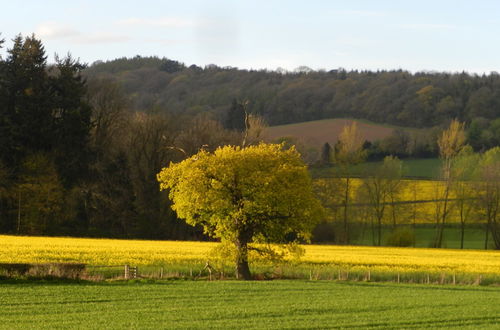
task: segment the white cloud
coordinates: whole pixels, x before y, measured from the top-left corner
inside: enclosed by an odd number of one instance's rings
[[[66,25],[50,21],[52,22],[45,22],[41,24],[36,28],[35,33],[39,37],[47,39],[54,39],[67,38],[77,36],[80,34],[78,31],[67,25]]]
[[[120,25],[129,26],[157,27],[183,28],[188,27],[192,27],[196,25],[195,21],[188,19],[173,17],[165,17],[161,18],[154,19],[134,18],[130,18],[117,21],[116,23]]]
[[[64,39],[68,42],[78,44],[88,44],[111,43],[125,42],[131,40],[129,36],[104,32],[83,33],[71,27],[71,26],[56,22],[51,21],[49,22],[45,22],[39,25],[35,31],[35,34],[42,39]]]

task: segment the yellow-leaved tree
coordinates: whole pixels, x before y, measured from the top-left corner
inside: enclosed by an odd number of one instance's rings
[[[299,154],[294,148],[284,149],[283,145],[262,143],[245,148],[230,146],[220,147],[212,153],[204,150],[179,163],[172,163],[158,174],[161,189],[167,189],[177,215],[191,225],[202,225],[207,234],[224,242],[233,244],[236,251],[236,274],[238,278],[251,279],[248,261],[248,253],[252,243],[283,243],[293,237],[297,240],[308,241],[312,230],[319,221],[322,213],[322,209],[318,200],[313,195],[310,176]]]

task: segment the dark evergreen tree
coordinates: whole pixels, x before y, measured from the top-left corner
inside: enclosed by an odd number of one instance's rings
[[[53,69],[56,74],[50,80],[52,90],[53,114],[55,141],[56,165],[64,185],[70,188],[86,175],[90,159],[89,142],[89,137],[91,126],[91,107],[85,102],[86,90],[85,81],[81,75],[81,70],[85,67],[69,55],[63,59],[56,58],[56,65]]]
[[[8,50],[8,55],[3,66],[3,78],[1,84],[2,103],[0,117],[0,139],[2,140],[0,153],[3,161],[9,166],[15,169],[19,167],[21,159],[30,152],[47,151],[51,150],[53,142],[51,96],[46,69],[46,57],[44,48],[40,41],[33,36],[24,38],[19,34],[14,40],[13,48]]]
[[[231,130],[244,131],[246,127],[245,122],[246,115],[244,105],[240,102],[235,99],[233,99],[231,106],[228,111],[225,122],[224,128]]]
[[[332,162],[332,149],[329,143],[327,142],[323,145],[321,155],[321,161],[322,165],[330,165]]]

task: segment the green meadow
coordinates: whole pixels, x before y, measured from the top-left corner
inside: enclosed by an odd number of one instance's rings
[[[500,329],[500,291],[497,287],[465,286],[410,285],[350,282],[285,280],[244,282],[232,281],[150,281],[85,283],[36,281],[32,282],[0,282],[0,329],[24,329],[28,328],[47,329],[132,329],[171,329],[204,329],[213,328],[236,329],[318,329],[333,328],[394,329],[413,328]]]

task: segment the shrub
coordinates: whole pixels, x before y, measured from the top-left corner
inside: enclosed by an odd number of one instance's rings
[[[26,275],[37,278],[50,277],[77,279],[82,277],[85,273],[86,265],[79,263],[46,263],[42,264],[32,263],[0,263],[0,273],[8,277],[14,277],[26,276]]]

